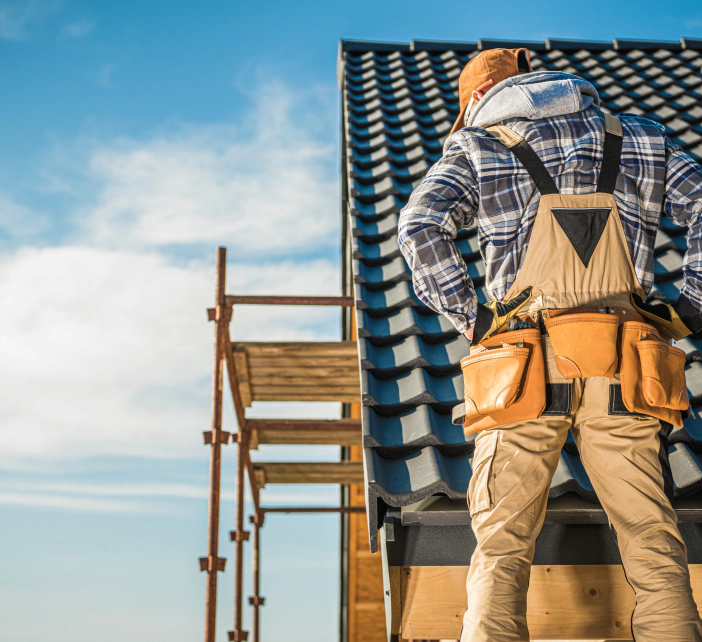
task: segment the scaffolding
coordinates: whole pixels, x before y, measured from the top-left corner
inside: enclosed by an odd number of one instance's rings
[[[228,639],[233,642],[246,642],[249,632],[242,629],[244,546],[252,533],[245,530],[244,509],[245,482],[248,478],[253,504],[253,513],[249,518],[253,531],[253,594],[248,601],[253,610],[252,627],[252,642],[260,642],[260,610],[265,600],[260,594],[260,572],[261,532],[266,514],[289,513],[332,513],[345,514],[364,511],[364,506],[304,507],[265,507],[260,505],[260,490],[268,484],[315,483],[347,485],[363,483],[362,463],[355,461],[323,462],[264,462],[251,460],[251,452],[261,444],[296,445],[333,445],[348,447],[361,444],[361,419],[344,418],[335,420],[273,419],[251,419],[246,417],[246,409],[255,401],[330,401],[352,404],[360,404],[360,387],[357,346],[355,341],[321,342],[233,342],[229,332],[234,308],[239,305],[285,305],[354,307],[351,296],[312,297],[278,296],[239,296],[226,294],[226,248],[218,247],[216,253],[215,307],[208,310],[208,320],[214,322],[214,356],[212,390],[212,420],[210,430],[204,433],[204,441],[210,448],[207,556],[200,558],[200,570],[207,573],[206,593],[205,642],[215,642],[218,573],[224,571],[226,559],[219,556],[220,495],[221,481],[221,447],[231,442],[237,444],[235,496],[235,526],[229,537],[235,547],[233,630],[229,631]],[[223,383],[225,368],[238,426],[236,434],[222,430]]]

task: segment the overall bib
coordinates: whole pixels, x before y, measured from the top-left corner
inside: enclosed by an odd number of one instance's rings
[[[536,538],[544,520],[550,482],[556,470],[567,433],[571,430],[587,473],[616,534],[624,570],[637,598],[630,626],[636,642],[702,642],[702,624],[691,592],[686,549],[677,527],[677,518],[666,492],[660,457],[660,420],[629,412],[620,401],[618,370],[613,378],[596,376],[566,380],[555,365],[550,338],[542,336],[547,384],[560,384],[561,393],[538,419],[504,425],[482,431],[477,435],[468,498],[473,530],[477,541],[467,579],[468,603],[460,642],[527,642],[526,598]],[[532,285],[532,296],[521,315],[548,318],[549,309],[578,308],[631,316],[629,294],[635,292],[645,298],[635,273],[613,194],[623,145],[620,120],[605,114],[606,131],[602,167],[595,194],[563,195],[532,148],[519,136],[502,125],[487,128],[517,156],[542,194],[524,261],[505,299]],[[627,635],[629,622],[622,622],[622,634]]]

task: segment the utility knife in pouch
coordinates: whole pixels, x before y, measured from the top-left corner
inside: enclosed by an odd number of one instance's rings
[[[685,410],[689,405],[684,373],[685,361],[684,352],[667,344],[660,336],[654,326],[640,322],[624,322],[621,327],[620,351],[621,357],[620,373],[622,400],[629,411],[654,417],[680,428],[682,424],[681,410]]]
[[[484,413],[477,414],[472,403],[466,400],[464,408],[470,412],[454,413],[454,423],[463,423],[465,434],[469,435],[479,431],[511,423],[538,418],[546,406],[546,396],[545,371],[541,338],[539,328],[503,332],[481,342],[480,346],[488,350],[465,358],[460,362],[463,369],[465,363],[471,364],[471,370],[468,374],[468,380],[464,368],[464,382],[468,388],[468,393],[475,388],[476,383],[482,388],[472,359],[491,352],[501,352],[500,348],[504,344],[515,346],[517,350],[528,350],[528,355],[515,397],[507,407],[488,411],[484,406]],[[482,373],[484,384],[490,383],[486,380],[487,372]],[[499,367],[499,358],[493,361],[495,367]]]

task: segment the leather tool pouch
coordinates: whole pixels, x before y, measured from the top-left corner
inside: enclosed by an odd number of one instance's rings
[[[665,343],[653,340],[641,340],[636,343],[641,364],[643,396],[650,405],[682,411],[689,407],[689,402],[685,377],[685,368],[686,356],[684,351]]]
[[[501,348],[485,349],[461,360],[464,382],[465,414],[466,420],[487,415],[493,412],[505,409],[511,405],[519,393],[529,354],[529,348],[506,345]]]
[[[589,313],[564,314],[553,318],[545,319],[544,323],[552,343],[554,351],[556,367],[565,379],[599,376],[614,378],[618,366],[617,343],[619,320],[616,315]]]
[[[672,347],[662,340],[654,326],[639,322],[626,322],[622,324],[620,345],[621,363],[620,373],[622,397],[624,404],[629,411],[654,417],[682,428],[682,419],[681,410],[686,410],[689,406],[684,370],[685,366],[685,354],[682,350]]]
[[[494,335],[479,345],[487,349],[473,354],[461,361],[464,378],[465,402],[454,409],[454,423],[463,423],[465,433],[469,435],[479,431],[510,423],[538,418],[546,406],[545,370],[540,332],[537,328],[505,332]],[[516,347],[502,348],[503,343]]]

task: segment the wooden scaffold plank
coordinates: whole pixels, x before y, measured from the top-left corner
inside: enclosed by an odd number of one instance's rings
[[[361,421],[356,419],[322,420],[251,419],[247,421],[248,426],[251,431],[251,448],[255,449],[260,444],[299,445],[335,445],[344,446],[361,445]]]
[[[253,401],[326,401],[352,403],[360,401],[360,377],[356,342],[350,341],[333,342],[235,342],[231,344],[231,353],[236,371],[242,403],[248,408]]]
[[[254,462],[253,466],[257,484],[261,489],[267,484],[346,484],[363,483],[363,468],[361,462],[353,462],[343,461],[341,462]]]

